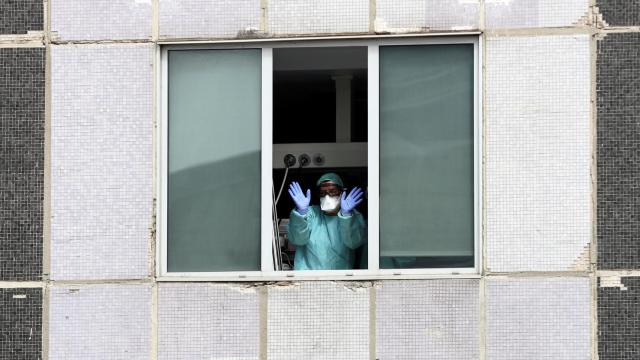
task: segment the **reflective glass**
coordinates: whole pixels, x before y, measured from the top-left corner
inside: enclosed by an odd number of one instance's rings
[[[472,44],[449,45],[380,46],[380,268],[394,268],[473,267],[474,237],[474,52]]]
[[[260,269],[260,200],[261,52],[257,49],[235,50],[170,50],[168,61],[168,183],[167,229],[168,235],[167,252],[169,272],[237,271]]]

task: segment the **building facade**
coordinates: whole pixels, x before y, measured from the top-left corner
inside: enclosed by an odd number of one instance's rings
[[[640,1],[634,0],[234,0],[124,0],[102,1],[64,0],[3,0],[0,6],[0,264],[0,359],[492,359],[554,360],[561,359],[640,359]],[[303,44],[321,36],[329,41],[400,38],[455,38],[464,36],[477,38],[479,48],[480,189],[479,271],[475,274],[357,277],[347,281],[329,277],[316,280],[280,278],[250,281],[209,278],[171,279],[161,276],[159,249],[163,242],[158,230],[162,147],[162,47],[176,44],[265,43],[297,39]]]

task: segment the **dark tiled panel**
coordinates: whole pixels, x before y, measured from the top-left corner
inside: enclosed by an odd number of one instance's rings
[[[41,359],[42,347],[42,289],[0,289],[0,360]]]
[[[597,208],[598,266],[602,269],[640,269],[640,181],[640,33],[618,33],[608,35],[598,43],[597,66],[597,164]]]
[[[42,244],[44,160],[44,124],[45,78],[44,74],[45,52],[43,48],[0,48],[0,280],[39,280],[42,274]]]
[[[43,31],[43,22],[44,4],[43,0],[0,0],[0,34],[25,34],[29,31]]]
[[[626,290],[616,287],[598,287],[598,350],[600,360],[635,360],[640,359],[640,277],[624,277],[621,281]]]
[[[597,5],[599,8],[605,22],[611,26],[640,26],[640,0],[598,0]]]

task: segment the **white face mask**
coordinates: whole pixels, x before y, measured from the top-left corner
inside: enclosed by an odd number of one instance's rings
[[[340,207],[340,196],[330,196],[326,195],[326,196],[320,198],[320,207],[322,211],[329,212],[329,213],[336,212]]]

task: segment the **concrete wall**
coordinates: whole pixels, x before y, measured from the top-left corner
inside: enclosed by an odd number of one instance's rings
[[[0,359],[407,359],[638,359],[638,340],[640,257],[638,210],[639,84],[640,3],[634,0],[404,0],[121,0],[107,1],[57,0],[52,2],[5,0],[0,5],[0,197]],[[220,283],[159,283],[155,277],[154,164],[155,95],[156,47],[162,42],[307,36],[396,34],[475,31],[483,32],[484,191],[483,272],[478,278],[338,282]]]

